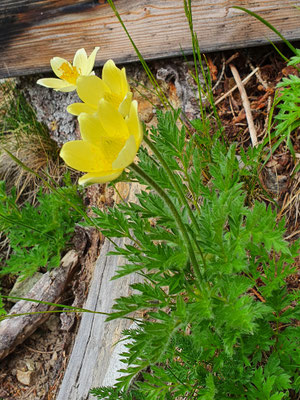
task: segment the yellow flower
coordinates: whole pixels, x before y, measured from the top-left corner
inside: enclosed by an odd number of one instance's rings
[[[129,87],[126,76],[125,68],[119,69],[112,60],[108,60],[103,66],[102,79],[96,76],[80,76],[77,81],[77,92],[83,103],[75,103],[67,107],[68,112],[74,115],[79,115],[83,112],[92,114],[96,112],[98,108],[99,102],[102,98],[106,100],[110,103],[121,113],[123,117],[127,116],[129,112],[132,99],[132,94]]]
[[[80,171],[88,172],[79,179],[79,184],[85,185],[87,184],[102,183],[114,180],[119,176],[126,167],[132,163],[142,140],[142,128],[138,116],[136,100],[131,102],[128,116],[124,118],[118,110],[110,103],[106,99],[101,99],[98,106],[98,110],[95,114],[82,113],[78,117],[82,139],[65,143],[61,150],[60,155],[69,166]]]
[[[48,88],[52,88],[58,91],[65,92],[69,92],[75,90],[77,83],[77,79],[81,76],[87,76],[91,75],[94,66],[96,55],[100,47],[96,47],[88,58],[86,52],[83,48],[78,50],[75,54],[73,61],[73,65],[63,58],[57,57],[52,58],[50,61],[51,66],[55,74],[59,79],[55,78],[47,78],[39,79],[37,83]]]

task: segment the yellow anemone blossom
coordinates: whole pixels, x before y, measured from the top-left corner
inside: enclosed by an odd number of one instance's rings
[[[52,88],[55,90],[63,92],[68,92],[72,91],[76,89],[77,81],[78,77],[83,76],[88,76],[94,73],[92,71],[94,66],[96,55],[100,47],[96,47],[88,58],[86,52],[83,48],[78,50],[74,55],[73,64],[64,59],[59,57],[55,57],[50,60],[51,66],[55,74],[59,78],[47,78],[39,79],[37,83],[48,88]]]
[[[127,81],[125,68],[119,69],[112,60],[108,60],[103,66],[102,75],[102,79],[96,76],[80,76],[77,81],[77,92],[83,103],[75,103],[67,107],[68,112],[74,115],[79,115],[83,112],[92,114],[97,111],[100,99],[104,99],[110,103],[121,113],[123,117],[127,116],[129,112],[132,99],[132,94],[130,91],[129,85]]]
[[[128,116],[124,118],[118,110],[110,103],[102,98],[99,102],[98,110],[95,114],[81,113],[78,119],[79,123],[82,140],[71,141],[64,144],[61,150],[60,155],[69,166],[80,171],[88,172],[79,179],[79,184],[84,185],[98,183],[103,183],[114,180],[121,174],[124,169],[132,163],[142,140],[142,128],[138,117],[137,104],[136,100],[131,102]]]

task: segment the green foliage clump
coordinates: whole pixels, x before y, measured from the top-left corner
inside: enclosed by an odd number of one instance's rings
[[[48,269],[58,266],[61,258],[61,253],[65,248],[74,230],[75,225],[81,218],[81,213],[78,211],[83,209],[82,201],[75,186],[67,182],[67,186],[59,188],[51,193],[47,194],[40,192],[37,196],[38,205],[34,207],[31,203],[27,202],[20,207],[17,202],[16,190],[12,190],[10,194],[7,194],[4,181],[0,181],[0,231],[4,232],[8,239],[11,249],[11,253],[8,260],[2,260],[3,265],[1,266],[0,275],[13,274],[18,275],[25,278],[35,273],[39,268],[44,267]],[[71,207],[70,203],[74,204],[77,210]]]
[[[116,247],[113,253],[127,260],[119,269],[114,279],[136,271],[144,277],[144,282],[132,285],[133,295],[117,299],[114,310],[108,320],[130,316],[138,310],[148,317],[137,321],[137,328],[124,331],[127,351],[121,355],[125,366],[115,388],[95,388],[91,393],[99,399],[134,399],[157,400],[180,399],[223,399],[228,398],[254,400],[261,399],[287,399],[300,390],[300,382],[297,371],[300,363],[299,352],[299,329],[294,322],[299,316],[296,294],[287,290],[285,279],[295,271],[293,264],[298,252],[299,242],[291,246],[284,238],[284,221],[276,222],[276,213],[263,203],[255,202],[252,207],[247,206],[243,182],[245,173],[237,161],[235,145],[228,148],[218,140],[217,133],[205,147],[198,139],[200,132],[189,138],[184,126],[180,130],[177,125],[178,113],[158,113],[158,126],[148,138],[164,156],[164,161],[169,169],[163,168],[155,153],[150,156],[144,149],[140,150],[138,167],[147,175],[139,175],[136,167],[131,167],[130,175],[149,187],[137,196],[140,203],[121,204],[105,213],[95,209],[94,222],[107,237],[125,237],[133,242],[122,247]],[[166,196],[171,200],[181,219],[184,229],[180,228],[166,201]],[[152,191],[149,178],[158,183],[164,192],[163,197]],[[174,182],[191,202],[188,206],[181,198]],[[187,248],[183,230],[188,233],[191,249]],[[191,250],[195,255],[195,262],[191,257]]]
[[[300,107],[299,103],[300,93],[300,79],[298,76],[290,74],[288,78],[283,78],[281,82],[276,86],[281,89],[277,97],[276,106],[279,111],[275,118],[277,122],[274,131],[274,136],[278,138],[276,144],[276,148],[284,140],[286,139],[287,145],[293,156],[295,156],[294,146],[291,138],[291,134],[300,127]],[[292,57],[288,65],[300,65],[300,51],[299,55]]]

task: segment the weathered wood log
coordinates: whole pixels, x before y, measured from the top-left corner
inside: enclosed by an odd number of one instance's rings
[[[84,46],[89,53],[96,45],[101,47],[97,57],[96,65],[102,65],[107,59],[111,58],[120,63],[128,62],[138,59],[128,39],[106,0],[2,0],[0,4],[0,78],[46,71],[50,70],[49,60],[56,55],[71,60],[76,50]],[[271,23],[289,40],[300,39],[299,10],[294,6],[300,6],[300,1],[260,0],[200,0],[192,0],[194,27],[197,33],[201,49],[204,52],[258,45],[268,43],[268,39],[278,40],[277,36],[261,23],[245,13],[231,7],[235,5],[244,6],[259,14]],[[115,5],[140,51],[146,59],[160,58],[181,55],[183,50],[188,55],[192,49],[189,30],[183,7],[183,0],[115,0]]]
[[[117,343],[122,337],[122,330],[132,327],[132,320],[120,319],[105,323],[106,315],[83,313],[80,325],[69,361],[58,395],[56,400],[91,400],[95,397],[88,394],[91,388],[99,386],[113,386],[120,374],[118,370],[125,367],[119,360],[119,355],[125,350],[123,342]],[[142,280],[138,274],[132,274],[113,281],[111,279],[116,273],[118,265],[123,265],[125,261],[120,256],[107,256],[108,252],[114,250],[114,245],[105,239],[100,256],[96,264],[87,300],[83,308],[107,313],[111,312],[116,298],[129,295],[133,292],[129,285]],[[118,183],[118,189],[124,199],[134,201],[135,193],[139,191],[138,184],[130,185],[123,183]],[[121,238],[115,240],[116,244],[121,247],[127,242]]]
[[[27,295],[27,298],[46,302],[57,303],[78,262],[78,257],[75,251],[71,250],[62,259],[60,267],[44,274],[42,278],[37,282]],[[51,313],[40,313],[42,314],[25,315],[7,318],[0,323],[0,359],[5,357],[27,338],[44,322],[50,317]],[[19,314],[37,312],[44,312],[53,309],[48,305],[21,300],[14,305],[9,314]]]

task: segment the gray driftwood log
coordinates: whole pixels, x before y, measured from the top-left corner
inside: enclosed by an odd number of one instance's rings
[[[26,297],[31,299],[53,303],[57,303],[67,284],[78,262],[78,255],[73,249],[62,258],[60,267],[44,274],[44,276],[35,284]],[[50,317],[51,313],[40,313],[42,314],[24,315],[3,320],[0,324],[0,359],[5,357],[27,338],[43,323]],[[21,300],[14,305],[9,314],[18,314],[38,312],[44,312],[53,309],[49,305]]]
[[[119,360],[119,354],[125,350],[123,342],[117,343],[122,337],[122,330],[132,327],[132,320],[120,319],[105,323],[106,315],[83,313],[82,318],[75,342],[59,392],[56,400],[91,400],[96,398],[89,394],[90,388],[101,386],[112,386],[120,375],[118,369],[125,367]],[[107,313],[111,312],[116,298],[129,295],[133,292],[129,285],[142,279],[135,273],[113,281],[111,279],[115,274],[119,266],[124,264],[125,260],[118,256],[107,256],[108,252],[114,250],[114,245],[105,239],[100,256],[97,260],[87,300],[83,308]],[[124,199],[134,201],[135,195],[139,190],[138,184],[130,185],[119,182],[118,189]],[[125,246],[125,240],[121,238],[114,241],[120,247]]]

